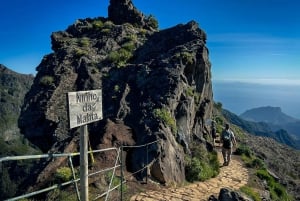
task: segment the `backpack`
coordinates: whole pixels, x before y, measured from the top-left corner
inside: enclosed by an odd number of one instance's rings
[[[229,149],[232,147],[231,140],[231,135],[230,131],[226,130],[227,131],[224,131],[222,136],[223,146],[224,148]]]

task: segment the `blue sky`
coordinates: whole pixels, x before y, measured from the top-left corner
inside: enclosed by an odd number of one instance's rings
[[[300,1],[296,0],[190,0],[174,0],[170,1],[154,0],[132,0],[136,7],[146,15],[153,14],[159,22],[160,30],[193,20],[198,22],[200,26],[208,35],[207,43],[210,53],[209,57],[212,64],[213,80],[231,80],[255,82],[271,82],[300,83]],[[36,73],[35,69],[40,62],[43,56],[52,52],[50,38],[52,32],[64,30],[76,20],[89,17],[93,18],[101,16],[107,17],[108,0],[1,0],[0,7],[0,22],[1,26],[0,37],[0,63],[20,73]]]

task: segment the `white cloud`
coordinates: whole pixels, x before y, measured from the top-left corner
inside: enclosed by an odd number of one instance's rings
[[[300,86],[300,79],[275,79],[268,78],[264,79],[221,79],[213,80],[213,82],[217,82],[236,83],[245,83],[254,84],[271,85],[277,85],[294,86]]]

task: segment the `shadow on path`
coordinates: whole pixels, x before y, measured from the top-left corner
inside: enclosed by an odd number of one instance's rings
[[[151,191],[145,192],[135,195],[131,197],[130,201],[191,201],[207,201],[210,195],[215,195],[217,198],[220,191],[220,189],[225,187],[230,188],[233,190],[236,190],[243,186],[247,184],[249,177],[248,170],[244,166],[237,156],[233,155],[231,162],[229,166],[221,166],[219,175],[204,182],[197,182],[187,185],[183,187],[163,189],[160,191]],[[218,151],[218,155],[221,165],[223,161],[220,151]]]

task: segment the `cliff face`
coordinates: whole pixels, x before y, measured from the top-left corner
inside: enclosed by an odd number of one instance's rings
[[[0,137],[5,141],[9,141],[19,137],[20,133],[17,124],[18,116],[19,116],[25,95],[25,93],[29,90],[34,78],[32,75],[25,75],[17,73],[9,69],[5,65],[0,64],[0,115],[1,113],[0,122],[0,129],[1,127]]]
[[[184,152],[189,152],[188,147],[192,140],[196,136],[205,143],[203,136],[207,131],[204,124],[204,120],[211,117],[212,103],[212,91],[210,63],[208,57],[208,51],[205,45],[206,35],[194,21],[167,29],[158,31],[155,19],[151,17],[146,17],[135,8],[130,0],[117,1],[111,0],[109,8],[108,18],[85,19],[79,20],[64,31],[52,33],[52,48],[54,52],[45,56],[37,68],[38,72],[31,90],[27,93],[19,120],[19,126],[23,134],[35,144],[45,151],[56,149],[62,150],[66,147],[63,142],[70,142],[76,138],[79,129],[68,129],[68,122],[66,93],[72,91],[90,90],[102,88],[103,120],[89,125],[90,138],[94,148],[134,144],[142,144],[158,140],[160,141],[149,148],[149,161],[152,162],[151,175],[163,183],[184,181]],[[139,169],[144,163],[146,153],[139,150],[134,150],[127,153],[127,168],[133,171]]]

